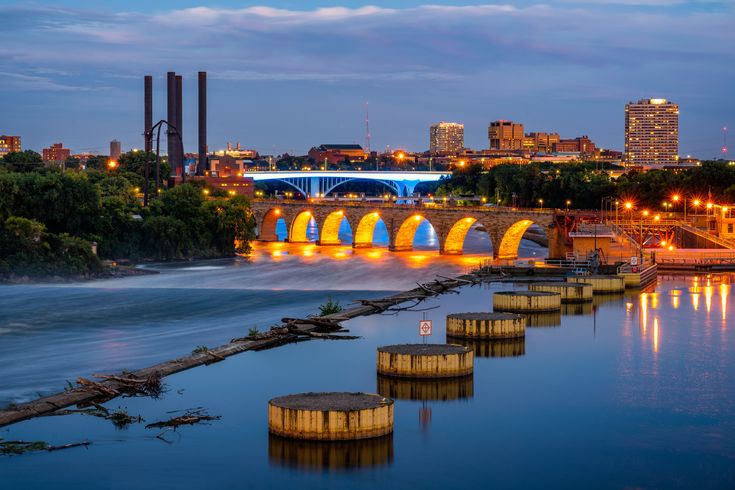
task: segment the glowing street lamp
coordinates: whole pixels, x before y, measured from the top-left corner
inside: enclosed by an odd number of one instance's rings
[[[107,166],[109,170],[115,170],[118,166],[118,162],[114,160],[110,160],[107,162]]]

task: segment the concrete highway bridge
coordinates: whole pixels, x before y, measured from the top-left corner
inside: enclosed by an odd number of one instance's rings
[[[356,248],[372,247],[374,231],[377,223],[382,220],[387,228],[390,251],[409,251],[413,249],[414,236],[419,225],[425,220],[431,224],[439,240],[439,251],[443,254],[462,254],[466,235],[472,226],[477,223],[485,228],[493,244],[494,256],[501,259],[517,258],[520,241],[527,229],[534,224],[539,225],[546,233],[549,243],[549,258],[562,259],[566,257],[567,234],[565,229],[570,217],[561,211],[536,209],[517,209],[501,207],[436,206],[358,201],[335,201],[327,200],[299,201],[253,200],[252,208],[257,224],[257,238],[263,241],[277,241],[276,226],[279,219],[284,219],[288,233],[288,241],[294,243],[308,243],[307,228],[312,218],[316,221],[319,235],[317,243],[322,246],[342,245],[338,235],[343,219],[347,219],[352,231],[352,246]]]

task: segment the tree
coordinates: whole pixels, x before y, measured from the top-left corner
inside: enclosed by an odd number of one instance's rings
[[[43,163],[41,155],[34,151],[30,150],[26,150],[19,152],[8,152],[2,159],[2,163],[13,172],[28,172],[34,170],[43,166]]]

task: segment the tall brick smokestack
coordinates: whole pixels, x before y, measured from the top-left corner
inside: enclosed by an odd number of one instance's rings
[[[182,97],[183,79],[181,75],[176,75],[176,122],[174,123],[183,142]],[[177,167],[181,170],[182,176],[185,170],[184,165],[183,143],[178,141],[178,137],[176,141],[177,145]]]
[[[197,175],[202,176],[205,171],[209,169],[208,165],[207,154],[208,150],[207,145],[207,87],[206,72],[200,71],[198,74],[198,151],[199,163],[197,167]]]
[[[177,115],[176,100],[177,102],[176,77],[175,72],[167,72],[167,121],[176,126]],[[167,145],[169,164],[171,167],[174,174],[176,173],[176,166],[178,162],[177,154],[178,143],[176,135],[171,131],[167,131]]]
[[[152,137],[151,132],[153,115],[152,102],[152,76],[148,75],[144,77],[144,143],[145,141],[144,147],[146,152],[152,151]]]

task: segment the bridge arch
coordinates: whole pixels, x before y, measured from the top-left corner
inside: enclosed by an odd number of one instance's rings
[[[391,249],[394,251],[409,251],[413,250],[414,241],[417,229],[426,220],[436,233],[436,230],[429,220],[421,214],[416,213],[404,219],[395,235]]]
[[[534,224],[533,220],[525,219],[514,223],[507,229],[502,238],[496,254],[498,259],[514,259],[518,257],[518,251],[521,239],[530,226]]]
[[[313,217],[313,213],[309,210],[304,210],[295,215],[291,223],[289,230],[289,242],[294,243],[308,243],[309,241],[307,234],[309,224]]]
[[[368,248],[373,246],[373,242],[375,229],[378,222],[381,221],[381,215],[376,211],[364,215],[360,220],[356,228],[353,232],[353,246],[356,248]]]
[[[258,239],[265,241],[278,241],[278,236],[276,230],[279,219],[284,219],[280,208],[272,208],[267,210],[262,219],[258,225]]]
[[[478,222],[476,218],[469,216],[467,216],[454,223],[446,235],[446,238],[444,242],[442,253],[452,255],[459,255],[464,253],[464,245],[467,235],[472,227]]]
[[[319,245],[341,245],[341,241],[339,237],[339,233],[342,223],[345,218],[345,212],[342,210],[338,210],[330,213],[324,219],[319,226]]]

